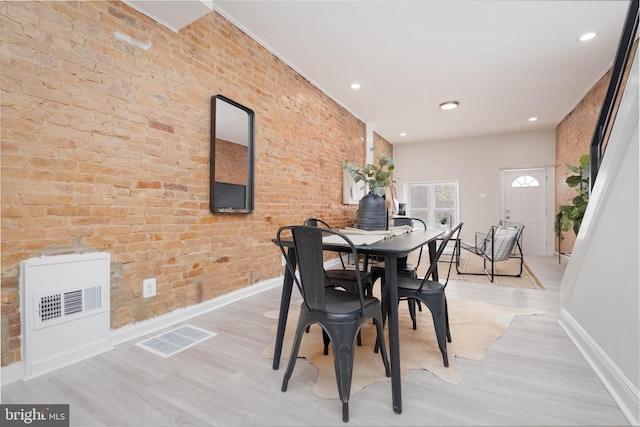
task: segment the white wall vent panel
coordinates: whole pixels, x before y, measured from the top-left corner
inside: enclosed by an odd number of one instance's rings
[[[34,258],[21,262],[21,289],[24,308],[23,316],[24,332],[23,350],[26,379],[54,370],[110,349],[110,312],[109,308],[110,282],[110,255],[106,253],[89,253]]]
[[[34,293],[34,330],[64,322],[95,314],[106,310],[109,302],[104,299],[109,292],[104,289],[104,284],[96,284],[98,285],[81,288],[71,288],[64,290],[59,290],[36,293]]]

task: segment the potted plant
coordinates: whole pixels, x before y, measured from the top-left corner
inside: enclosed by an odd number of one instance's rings
[[[587,154],[580,157],[580,166],[573,166],[566,163],[566,167],[575,174],[567,177],[565,182],[577,191],[578,195],[572,199],[572,205],[559,205],[559,215],[561,217],[561,231],[565,232],[572,228],[577,235],[581,225],[582,220],[584,216],[589,199],[589,178],[588,173],[590,165],[590,155]]]
[[[343,163],[343,167],[357,183],[363,182],[367,187],[369,191],[359,202],[358,217],[358,228],[366,230],[379,230],[387,228],[387,208],[385,199],[386,189],[394,182],[392,177],[394,168],[393,160],[389,157],[385,155],[386,149],[379,153],[374,153],[374,162],[368,164],[361,168],[357,163],[350,164],[345,160]],[[375,146],[370,150],[375,152]]]
[[[342,167],[347,170],[356,183],[363,182],[366,184],[369,191],[381,196],[386,195],[386,189],[394,182],[392,178],[394,167],[393,160],[384,154],[387,150],[385,149],[380,153],[374,153],[374,163],[368,164],[362,168],[356,163],[350,164],[345,160]],[[375,146],[370,150],[375,152]]]
[[[561,243],[563,239],[564,241],[564,236],[562,233],[563,215],[562,211],[559,211],[556,215],[554,223],[554,232],[556,236],[558,239],[558,260],[560,265],[561,263],[561,258],[562,254],[561,249]]]
[[[446,229],[444,230],[448,229],[449,217],[446,215],[448,214],[442,214],[439,220],[440,224],[441,224],[441,228]]]

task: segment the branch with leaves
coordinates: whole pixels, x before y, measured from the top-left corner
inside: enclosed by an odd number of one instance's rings
[[[380,153],[374,154],[374,163],[368,164],[362,168],[356,163],[349,164],[346,159],[343,163],[343,169],[347,170],[356,183],[363,182],[367,185],[369,191],[379,195],[385,195],[386,188],[396,181],[393,180],[393,171],[395,167],[392,159],[384,154],[387,150],[385,149]],[[370,150],[375,152],[375,146]]]
[[[577,191],[578,195],[573,198],[571,205],[560,205],[558,215],[561,216],[561,230],[565,232],[573,228],[574,233],[578,234],[587,206],[589,199],[589,178],[588,173],[590,165],[590,155],[587,154],[580,157],[580,166],[574,166],[566,164],[567,169],[575,174],[566,178],[566,182],[569,187],[573,188]]]

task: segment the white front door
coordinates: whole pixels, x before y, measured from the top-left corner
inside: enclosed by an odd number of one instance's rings
[[[546,255],[547,220],[546,222],[547,201],[546,168],[533,169],[509,170],[504,171],[505,199],[503,217],[506,221],[524,224],[522,243],[522,250],[525,255]]]

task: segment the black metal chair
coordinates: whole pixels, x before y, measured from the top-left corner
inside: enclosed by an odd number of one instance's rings
[[[439,260],[453,235],[457,236],[463,224],[464,223],[460,223],[444,236],[437,250],[434,258],[424,278],[420,278],[402,275],[398,275],[398,301],[405,299],[410,300],[418,301],[425,304],[431,312],[435,329],[438,345],[443,357],[444,366],[449,367],[447,352],[447,341],[451,342],[451,337],[449,328],[448,311],[445,293],[445,288],[448,281],[452,263],[450,263],[449,270],[447,274],[447,278],[444,284],[430,278],[437,267]],[[386,319],[384,314],[383,314],[383,323]],[[382,312],[386,313],[385,306]],[[383,298],[383,304],[387,303]]]
[[[332,229],[309,226],[284,226],[277,231],[277,242],[287,263],[287,267],[300,291],[303,299],[290,357],[281,390],[285,392],[295,365],[301,341],[305,331],[310,325],[317,323],[322,327],[333,347],[337,386],[340,398],[343,404],[343,422],[349,421],[348,404],[352,378],[356,336],[367,319],[372,318],[377,329],[377,341],[380,345],[386,377],[391,375],[384,341],[383,324],[380,301],[374,297],[365,295],[358,276],[358,292],[350,292],[326,286],[323,264],[323,236],[335,236],[345,247],[345,251],[357,258],[358,254],[356,248],[348,237],[341,233]],[[291,232],[298,264],[299,280],[295,273],[295,268],[288,259],[281,237],[283,232]],[[355,269],[359,273],[359,267],[356,262]]]
[[[408,257],[399,258],[397,261],[397,275],[406,275],[412,277],[417,277],[417,270],[421,262],[423,247],[419,249],[418,259],[415,265],[407,262]],[[383,291],[381,295],[384,297],[385,279],[385,263],[383,262],[378,262],[372,266],[371,271],[373,285],[379,278]],[[415,223],[419,223],[422,225],[422,229],[426,230],[426,224],[422,219],[406,217],[393,218],[394,226],[410,225],[413,229]],[[416,329],[415,301],[409,300],[408,305],[411,315],[413,323],[413,328]],[[418,303],[419,311],[422,311],[421,305]]]
[[[419,250],[418,260],[417,260],[416,264],[407,263],[408,257],[399,258],[397,261],[397,270],[398,274],[407,275],[417,277],[417,270],[420,264],[422,256],[422,246]],[[379,279],[381,280],[381,285],[384,286],[385,274],[385,262],[378,262],[371,267],[373,284]],[[422,229],[426,230],[426,224],[422,219],[405,217],[393,218],[394,226],[399,226],[408,225],[414,227],[416,222],[422,224]]]
[[[461,272],[459,269],[459,261],[456,265],[458,274],[473,275],[487,275],[492,283],[496,276],[521,277],[523,270],[523,255],[521,243],[524,224],[500,221],[498,226],[492,226],[487,234],[476,232],[474,245],[460,243],[460,247],[483,258],[483,272]],[[516,274],[497,274],[495,264],[510,259],[519,259],[519,272]]]
[[[351,269],[346,267],[343,257],[343,252],[338,253],[342,268],[326,269],[325,273],[327,280],[327,285],[340,287],[351,292],[358,293],[358,280],[363,284],[366,295],[372,295],[373,284],[372,273],[368,271],[368,260],[365,256],[363,269],[356,273],[356,269]],[[307,218],[303,225],[324,227],[332,229],[325,221],[315,218]],[[356,258],[355,262],[361,261]]]

